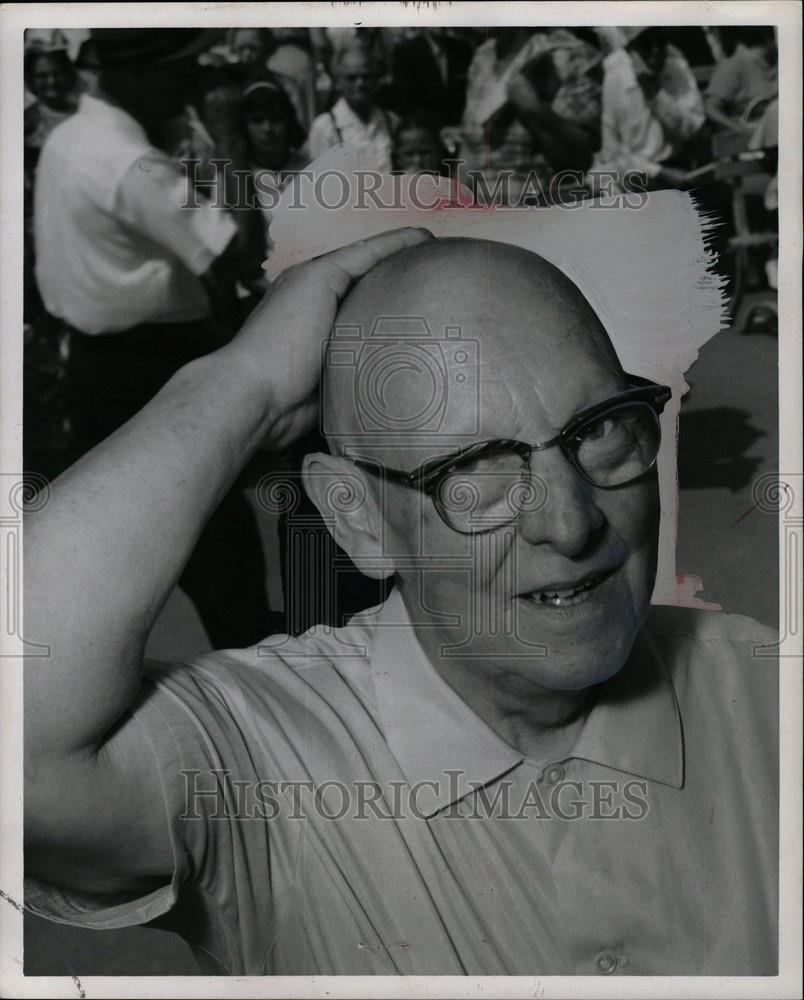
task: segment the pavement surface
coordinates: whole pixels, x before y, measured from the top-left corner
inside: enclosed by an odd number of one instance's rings
[[[692,389],[682,407],[679,444],[679,477],[681,490],[676,571],[701,578],[702,589],[698,596],[721,605],[724,611],[747,615],[775,628],[778,620],[778,530],[776,517],[756,506],[752,488],[759,478],[778,469],[777,338],[769,333],[741,333],[733,330],[722,333],[702,349],[700,357],[686,377]],[[188,947],[175,934],[144,928],[109,931],[83,931],[26,916],[25,975],[198,975],[197,967]],[[160,658],[182,658],[209,648],[193,607],[179,591],[170,599],[152,635],[148,654]],[[276,524],[263,513],[261,525],[270,567],[276,565]],[[280,608],[281,590],[274,572],[268,582],[273,607]]]

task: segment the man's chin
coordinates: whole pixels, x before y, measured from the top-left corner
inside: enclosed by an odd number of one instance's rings
[[[519,659],[523,667],[513,667],[516,672],[527,676],[546,689],[558,691],[580,690],[606,682],[620,671],[628,659],[641,623],[633,618],[615,627],[610,617],[605,628],[587,628],[592,622],[580,624],[574,629],[551,634],[543,629],[531,628],[524,622],[519,623],[516,635],[509,638],[507,656],[496,658],[501,666],[505,659],[509,671]]]

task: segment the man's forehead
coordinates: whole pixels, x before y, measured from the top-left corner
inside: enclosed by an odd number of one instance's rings
[[[622,371],[599,320],[576,287],[554,267],[532,253],[515,248],[469,240],[453,240],[424,245],[428,253],[395,255],[361,281],[341,310],[330,343],[327,369],[328,409],[354,416],[354,428],[369,452],[380,454],[379,444],[393,442],[420,450],[444,452],[484,437],[505,437],[538,430],[569,418],[576,409],[599,400],[622,383]]]

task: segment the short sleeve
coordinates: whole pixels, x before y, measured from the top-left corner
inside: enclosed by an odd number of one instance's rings
[[[201,276],[225,249],[235,234],[236,226],[230,215],[223,209],[212,204],[191,190],[189,179],[183,176],[172,162],[154,152],[137,160],[125,173],[118,187],[118,205],[122,218],[132,229],[173,253],[194,275]]]
[[[229,676],[223,664],[219,684],[209,672],[193,666],[150,663],[138,699],[129,711],[133,721],[142,727],[145,745],[156,761],[172,847],[174,870],[168,882],[136,898],[115,897],[68,892],[31,878],[26,879],[26,904],[29,910],[52,921],[95,929],[112,929],[149,923],[164,917],[177,906],[184,921],[189,897],[193,912],[185,928],[177,927],[192,944],[195,926],[203,928],[205,949],[226,963],[226,901],[247,896],[254,904],[253,913],[240,906],[239,915],[259,929],[271,913],[269,823],[241,822],[236,797],[238,787],[253,787],[266,777],[259,752],[250,744],[242,716],[237,681]]]

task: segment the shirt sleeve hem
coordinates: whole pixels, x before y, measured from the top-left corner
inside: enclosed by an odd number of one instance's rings
[[[53,922],[93,929],[115,929],[145,924],[167,913],[177,901],[181,884],[187,877],[187,851],[181,839],[181,821],[173,815],[168,779],[183,766],[181,750],[168,720],[164,718],[152,695],[154,686],[146,679],[138,700],[130,711],[133,719],[142,726],[146,742],[154,757],[158,770],[162,797],[160,805],[166,816],[173,858],[173,871],[169,882],[143,895],[134,895],[129,899],[110,903],[100,894],[88,894],[62,888],[27,875],[25,879],[25,906],[27,910]]]
[[[82,927],[88,929],[117,929],[145,924],[167,913],[175,904],[178,894],[175,874],[171,883],[133,901],[106,907],[87,910],[80,907],[69,893],[56,889],[29,876],[25,880],[25,907],[29,912],[55,923]]]

